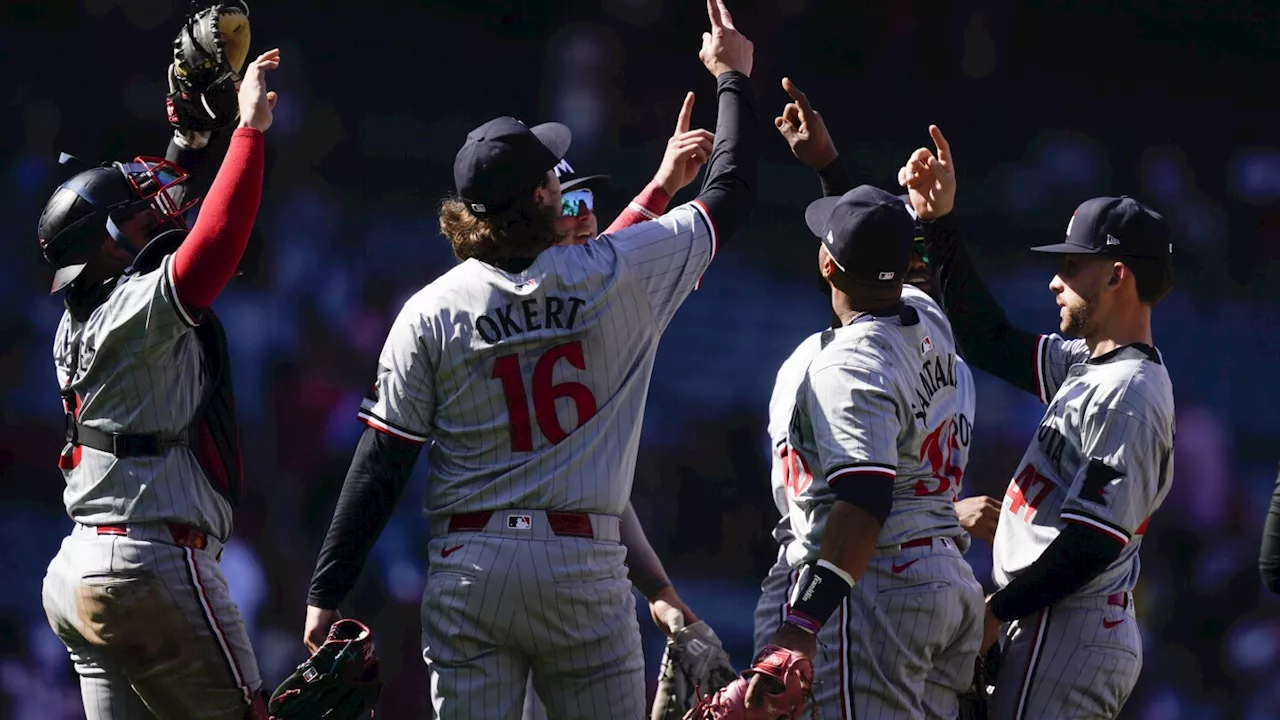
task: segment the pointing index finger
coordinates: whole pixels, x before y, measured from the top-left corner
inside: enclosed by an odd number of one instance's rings
[[[678,120],[676,128],[676,134],[687,132],[690,128],[692,111],[694,103],[694,93],[690,91],[686,95],[681,109],[678,116]]]
[[[717,0],[707,0],[707,8],[710,21],[713,30],[718,29],[723,27],[723,23],[721,19]]]
[[[731,29],[735,28],[732,17],[724,3],[723,0],[714,0],[720,15],[722,25],[726,28]]]
[[[812,112],[812,107],[805,93],[801,90],[788,78],[783,78],[782,83],[784,89],[795,102],[800,111],[802,121],[806,120],[808,115]]]
[[[930,134],[937,148],[938,159],[943,163],[949,165],[952,159],[949,145],[938,126],[932,124],[929,128]]]

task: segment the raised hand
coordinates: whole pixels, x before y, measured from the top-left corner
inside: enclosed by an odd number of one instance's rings
[[[949,144],[938,127],[931,124],[929,131],[937,150],[936,156],[927,148],[922,147],[913,152],[906,164],[898,172],[898,183],[907,189],[914,209],[921,219],[934,219],[946,215],[953,209],[956,190],[956,182],[953,163]]]
[[[712,151],[714,140],[714,134],[704,129],[690,130],[691,116],[694,103],[694,93],[688,92],[679,114],[675,132],[668,141],[666,150],[659,169],[653,181],[662,186],[669,196],[673,196],[696,178],[701,168],[708,160]]]
[[[264,132],[272,125],[274,107],[277,99],[277,94],[266,89],[265,75],[267,70],[275,70],[279,65],[280,53],[279,49],[273,49],[259,56],[247,65],[238,93],[240,116],[239,128],[249,127]]]
[[[806,95],[787,78],[782,78],[782,87],[793,100],[786,104],[780,116],[776,117],[774,123],[779,132],[788,143],[793,153],[801,162],[815,170],[821,170],[834,161],[838,153],[820,114],[813,109]]]
[[[750,77],[753,64],[753,43],[735,29],[731,15],[724,4],[723,0],[707,0],[707,7],[712,31],[702,34],[702,46],[698,56],[710,72],[717,77],[726,71],[738,71]]]

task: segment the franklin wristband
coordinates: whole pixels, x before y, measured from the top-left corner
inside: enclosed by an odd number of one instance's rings
[[[816,563],[809,563],[802,568],[790,603],[783,622],[815,635],[848,594],[854,583],[850,575],[831,562],[819,559]]]

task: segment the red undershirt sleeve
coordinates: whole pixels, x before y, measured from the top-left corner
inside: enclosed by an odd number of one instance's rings
[[[238,128],[233,134],[224,160],[200,210],[195,226],[173,257],[173,286],[179,300],[186,308],[201,309],[209,307],[233,275],[242,257],[259,208],[263,183],[264,141],[261,131],[249,128]]]

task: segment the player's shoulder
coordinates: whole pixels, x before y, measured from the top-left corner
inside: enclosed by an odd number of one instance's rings
[[[666,213],[650,220],[633,224],[612,232],[603,234],[587,246],[598,243],[624,247],[636,243],[643,243],[649,240],[671,236],[692,231],[696,234],[700,231],[710,234],[712,230],[712,221],[706,210],[696,199],[669,209]]]
[[[1142,344],[1133,344],[1118,348],[1087,362],[1090,383],[1094,388],[1094,403],[1135,415],[1143,416],[1153,413],[1171,413],[1173,406],[1173,385],[1162,355],[1156,348]]]
[[[1061,357],[1073,362],[1084,362],[1089,358],[1090,350],[1086,340],[1082,338],[1067,338],[1057,333],[1050,333],[1039,336],[1037,352],[1042,354],[1047,353]]]
[[[834,330],[826,330],[811,334],[804,339],[783,362],[777,374],[779,379],[793,375],[803,368],[808,366],[821,350],[824,344],[824,336],[830,337],[834,334]]]
[[[896,345],[900,344],[898,328],[890,323],[867,319],[838,328],[832,331],[809,365],[808,373],[811,378],[836,368],[842,368],[847,372],[859,375],[886,374],[901,354]]]

